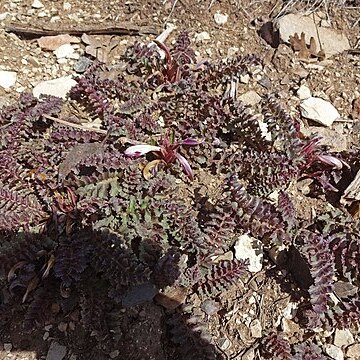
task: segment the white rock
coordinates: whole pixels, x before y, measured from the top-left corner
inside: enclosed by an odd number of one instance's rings
[[[248,84],[250,80],[250,75],[248,74],[243,74],[245,75],[240,75],[239,79],[241,83]]]
[[[350,49],[351,48],[348,38],[342,33],[338,32],[333,29],[321,27],[315,24],[312,16],[303,16],[299,14],[288,14],[278,19],[275,25],[279,30],[281,40],[285,42],[289,43],[289,37],[294,35],[296,33],[300,36],[303,31],[305,35],[306,44],[310,44],[310,37],[314,38],[317,46],[317,50],[320,50],[319,38],[320,39],[322,47],[327,57],[337,54]]]
[[[65,99],[66,95],[71,88],[78,83],[70,76],[65,76],[67,77],[63,77],[51,80],[41,82],[35,86],[33,90],[33,96],[38,97],[42,94],[57,96]]]
[[[218,25],[224,25],[228,20],[228,16],[227,14],[223,14],[218,11],[218,12],[215,13],[214,16],[215,23]]]
[[[72,45],[68,44],[64,44],[60,46],[55,50],[54,51],[55,56],[56,54],[57,59],[66,58],[70,58],[74,52],[75,51]]]
[[[331,103],[320,98],[315,97],[311,97],[304,100],[300,105],[301,111],[301,115],[306,118],[317,122],[323,125],[327,126],[331,126],[335,120],[340,118],[340,115],[335,107]]]
[[[17,73],[13,71],[8,71],[0,70],[0,86],[4,88],[4,89],[8,89],[12,87],[16,82],[17,77]]]
[[[244,104],[253,106],[254,105],[255,105],[261,101],[261,96],[257,94],[257,92],[253,90],[251,90],[239,96],[239,100],[241,100]]]
[[[227,57],[233,57],[239,50],[239,48],[237,47],[230,47],[227,52]]]
[[[239,260],[244,260],[249,259],[249,264],[248,268],[250,272],[257,272],[262,269],[263,253],[263,249],[262,242],[257,239],[245,234],[240,236],[236,242],[234,247],[235,249],[235,258]]]
[[[349,329],[345,329],[341,330],[336,328],[334,340],[334,345],[338,346],[339,347],[345,346],[346,347],[349,345],[354,343],[354,338],[352,334]]]
[[[305,85],[301,85],[297,91],[297,96],[298,96],[300,100],[304,100],[310,98],[311,96],[311,90]]]
[[[251,322],[250,327],[250,331],[253,338],[261,338],[262,336],[262,327],[259,319],[255,319],[255,320]]]
[[[43,8],[45,6],[38,0],[34,0],[32,4],[32,8],[39,9]]]
[[[333,359],[336,360],[344,360],[344,355],[341,349],[338,347],[334,345],[330,344],[326,344],[324,347],[325,352]]]
[[[8,12],[3,12],[5,13],[0,13],[0,21],[1,21],[5,20],[8,15],[10,15],[10,13]]]
[[[202,42],[210,40],[210,36],[208,32],[204,31],[203,32],[197,33],[195,35],[195,41],[198,42]]]

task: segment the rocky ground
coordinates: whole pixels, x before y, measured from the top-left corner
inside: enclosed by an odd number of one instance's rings
[[[95,57],[108,64],[116,64],[127,45],[137,41],[149,43],[165,29],[173,29],[166,42],[171,44],[180,30],[189,31],[199,61],[206,59],[214,60],[241,54],[256,53],[265,63],[264,69],[258,76],[241,78],[238,90],[239,96],[246,104],[257,104],[266,93],[277,92],[294,115],[301,116],[304,135],[317,134],[323,138],[322,142],[331,150],[341,152],[360,145],[360,5],[353,1],[332,3],[320,0],[319,6],[307,6],[305,1],[258,1],[254,0],[236,1],[199,0],[109,1],[105,3],[96,1],[0,0],[0,107],[16,100],[21,92],[29,91],[37,95],[44,93],[65,97],[68,90],[74,83],[73,77],[82,73]],[[290,338],[301,338],[304,332],[290,318],[292,304],[288,296],[284,298],[279,285],[262,271],[260,255],[250,251],[249,255],[254,265],[253,289],[240,303],[235,289],[228,292],[221,302],[225,315],[221,318],[215,315],[209,320],[211,332],[218,347],[228,359],[249,359],[259,358],[257,347],[267,323],[277,324]],[[47,325],[31,338],[21,334],[21,319],[9,331],[0,329],[0,359],[42,359],[53,360],[86,358],[86,339],[77,326],[79,314],[75,312],[57,322],[57,326]],[[355,328],[331,332],[322,338],[324,352],[332,359],[360,359],[360,336]],[[314,216],[317,208],[328,205],[315,199],[307,199],[297,204],[297,210],[303,213],[304,218]],[[160,316],[155,308],[150,311],[141,311],[132,315],[145,322],[159,323]],[[139,344],[147,344],[148,334],[133,326],[129,331]],[[115,348],[110,358],[125,359]],[[308,191],[305,182],[298,186],[299,193]],[[157,354],[157,344],[148,344],[152,349],[149,354]],[[273,31],[271,22],[276,22],[280,32]],[[305,20],[298,15],[304,13],[310,16]],[[303,31],[306,39],[300,40]],[[296,37],[289,42],[289,35]],[[58,36],[48,39],[49,34]]]

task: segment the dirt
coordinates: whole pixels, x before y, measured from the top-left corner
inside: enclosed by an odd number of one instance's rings
[[[166,20],[177,27],[166,42],[171,43],[181,29],[190,33],[198,59],[219,59],[235,54],[255,54],[264,60],[269,85],[265,88],[255,81],[241,84],[241,92],[254,90],[261,96],[269,92],[278,92],[294,115],[299,116],[299,100],[295,92],[303,81],[315,93],[324,94],[347,121],[339,123],[328,131],[347,135],[347,148],[359,147],[359,134],[354,123],[360,121],[352,117],[354,101],[360,97],[360,57],[358,53],[344,53],[328,59],[316,70],[314,65],[302,62],[288,45],[281,44],[276,50],[269,46],[258,34],[261,25],[278,14],[284,6],[283,1],[227,1],[193,0],[165,1],[161,0],[117,1],[58,1],[42,0],[43,7],[36,9],[32,7],[32,1],[10,1],[0,0],[0,12],[10,13],[0,24],[0,69],[17,71],[16,85],[7,91],[0,87],[0,105],[8,104],[17,99],[20,92],[32,89],[39,81],[48,80],[67,75],[76,75],[73,68],[78,59],[71,59],[59,64],[54,54],[39,47],[36,38],[29,39],[4,31],[10,21],[33,27],[75,28],[83,24],[92,25],[126,22],[141,26],[153,26],[161,33]],[[218,350],[229,359],[246,359],[261,358],[257,348],[264,330],[279,326],[283,320],[282,313],[292,300],[282,289],[288,281],[284,273],[282,285],[261,271],[247,285],[252,289],[246,292],[240,284],[215,299],[221,311],[208,317],[209,330]],[[54,323],[38,330],[30,336],[22,332],[22,315],[15,312],[0,331],[0,359],[45,359],[50,346],[54,341],[65,346],[67,351],[65,359],[105,359],[110,358],[93,348],[94,338],[83,332],[77,311],[64,316],[53,311]],[[145,359],[163,360],[173,358],[173,347],[160,331],[164,309],[153,303],[124,310],[124,314],[127,318],[127,328],[122,329],[121,347],[110,352],[113,359]],[[359,26],[360,9],[355,7],[335,6],[319,14],[331,20],[331,26],[345,33],[348,37],[353,48],[360,45]],[[98,41],[108,46],[107,64],[116,64],[127,45],[140,41],[147,43],[154,39],[154,35],[98,35]],[[292,190],[298,199],[296,208],[303,218],[310,218],[317,211],[329,205],[326,199],[313,199],[305,197],[307,183],[301,183]],[[225,25],[216,25],[213,15],[218,12],[229,15]],[[290,341],[296,342],[303,337],[303,329],[292,328]],[[288,11],[304,11],[304,3],[295,2]],[[79,40],[75,47],[80,56],[85,53],[85,44]],[[209,33],[209,40],[195,41],[196,35],[202,32]],[[11,344],[11,351],[2,350],[1,345]],[[216,186],[210,186],[202,192],[216,191]],[[360,335],[354,331],[355,343],[359,343]],[[200,303],[197,295],[193,295],[193,304]],[[315,125],[304,120],[305,128]],[[255,330],[257,325],[260,329],[260,333]],[[113,47],[109,50],[110,40]]]

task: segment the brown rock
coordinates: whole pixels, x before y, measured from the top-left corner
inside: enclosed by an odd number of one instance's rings
[[[360,344],[353,344],[347,348],[346,355],[348,359],[353,360],[360,360]]]
[[[174,309],[184,303],[187,293],[187,289],[183,287],[168,287],[170,288],[166,288],[163,292],[159,293],[155,296],[155,300],[161,305],[165,307],[167,309]]]
[[[49,36],[45,36],[41,37],[37,40],[38,44],[42,49],[51,51],[55,50],[61,46],[61,45],[73,43],[79,43],[80,41],[77,37],[71,36],[67,34],[61,34],[63,35]]]
[[[352,115],[353,119],[360,119],[360,97],[356,99],[353,102],[353,108]]]

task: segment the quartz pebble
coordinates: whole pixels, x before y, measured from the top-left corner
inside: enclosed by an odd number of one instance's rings
[[[222,26],[220,25],[224,25],[228,20],[228,16],[227,14],[223,14],[219,12],[216,12],[214,15],[214,19],[216,24]]]
[[[257,239],[246,234],[240,236],[236,242],[234,247],[235,249],[235,258],[239,260],[244,260],[249,259],[249,264],[248,268],[250,272],[257,272],[262,269],[263,253],[262,243]]]

